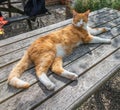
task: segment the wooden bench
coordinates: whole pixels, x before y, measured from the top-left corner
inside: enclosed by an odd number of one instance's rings
[[[89,96],[99,89],[102,84],[115,74],[120,68],[120,13],[119,11],[107,8],[103,8],[103,9],[92,12],[89,17],[89,25],[92,27],[102,27],[104,26],[111,27],[111,31],[98,35],[99,37],[110,38],[112,39],[112,44],[90,44],[82,45],[75,49],[73,53],[69,56],[64,59],[64,68],[70,71],[76,72],[79,76],[78,81],[72,81],[56,75],[51,72],[48,73],[49,77],[56,85],[55,91],[48,91],[37,79],[35,75],[35,71],[33,65],[28,69],[21,78],[26,81],[30,82],[31,85],[29,89],[24,90],[20,89],[16,89],[7,85],[7,79],[8,75],[13,67],[23,55],[23,54],[26,49],[33,41],[39,37],[49,33],[50,32],[63,27],[71,23],[71,19],[55,24],[42,28],[19,35],[0,41],[0,110],[68,110],[75,109],[79,105],[85,101]]]

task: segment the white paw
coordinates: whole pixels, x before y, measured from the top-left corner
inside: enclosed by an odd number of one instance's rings
[[[49,90],[54,90],[55,88],[55,84],[51,83],[50,82],[47,86],[46,84],[46,88]]]
[[[112,29],[109,27],[105,27],[104,28],[106,31],[110,31]]]
[[[77,80],[78,76],[77,74],[73,73],[69,76],[71,80]]]
[[[40,82],[49,90],[53,90],[55,87],[54,83],[49,79],[45,73],[44,73],[40,75],[39,78]]]
[[[106,43],[111,43],[112,42],[111,39],[106,39]]]
[[[78,75],[74,73],[70,72],[66,70],[64,70],[64,72],[60,75],[62,76],[72,80],[76,80],[78,77]]]

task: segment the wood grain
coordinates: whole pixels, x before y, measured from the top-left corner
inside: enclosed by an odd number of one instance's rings
[[[98,46],[97,45],[92,48],[91,49],[91,50],[90,50],[86,51],[85,47],[86,49],[86,45],[84,46],[80,46],[80,49],[79,47],[75,50],[77,51],[72,52],[74,53],[68,57],[64,60],[65,64],[69,63],[71,60],[71,59],[75,60],[76,59],[82,55],[83,55],[87,52],[92,50],[93,49],[94,49]],[[11,63],[7,65],[0,69],[1,70],[0,73],[0,82],[4,81],[5,79],[6,81],[7,76],[13,67],[13,64],[15,63],[16,64],[16,62],[14,62],[14,63],[10,62]],[[120,31],[116,29],[120,27],[118,26],[116,27],[111,30],[117,30],[114,32],[115,31],[111,32],[113,31],[110,32],[99,35],[99,36],[104,38],[104,37],[108,38],[112,38],[114,35],[118,35]],[[81,53],[78,52],[79,50],[80,52]],[[117,21],[116,24],[118,23]],[[17,60],[19,60],[18,58]],[[8,61],[7,63],[9,63]]]
[[[10,58],[11,61],[10,61],[10,63],[13,62],[13,60],[11,60],[12,58],[9,57],[13,57],[13,54],[16,52],[16,53],[19,53],[19,55],[18,55],[18,59],[20,59],[21,57],[19,57],[20,54],[20,50],[22,51],[22,50],[26,50],[23,48],[23,49],[20,49],[16,51],[11,52],[11,53],[0,57],[1,59],[0,59],[0,67],[5,66],[5,65],[8,65],[6,64],[7,61],[9,63],[9,61],[8,61],[9,59],[6,59],[6,58]],[[33,39],[31,39],[31,43],[33,41]],[[99,21],[98,21],[98,24],[99,24]],[[2,50],[5,50],[5,49],[2,49]],[[109,19],[109,17],[107,19]],[[35,39],[34,39],[35,40]],[[25,43],[24,43],[25,44]],[[27,44],[26,44],[27,45]],[[21,52],[22,53],[22,52]],[[17,55],[17,54],[16,55]],[[22,54],[23,55],[23,54]]]
[[[5,39],[0,41],[0,47],[6,45],[16,42],[20,41],[21,40],[26,39],[30,37],[32,37],[36,35],[39,35],[45,32],[51,31],[51,30],[59,28],[61,26],[67,25],[67,24],[71,22],[71,19],[61,22],[48,26],[38,29],[28,32],[15,36],[11,39],[12,38]]]
[[[44,32],[46,31],[44,30],[48,31],[52,30],[61,26],[69,24],[71,22],[71,18],[70,20],[68,20],[61,22],[48,26],[47,26],[43,28],[38,29],[28,32],[15,36],[11,39],[12,38],[5,39],[0,41],[0,48],[2,46],[16,42],[18,42],[20,40],[24,39],[37,35],[42,34]],[[109,11],[112,9],[108,8],[102,8],[102,9],[94,11],[95,12],[91,12],[91,15],[98,14],[104,11]]]
[[[52,29],[48,32],[46,29],[44,33],[46,33],[44,34],[39,33],[41,34],[39,35],[34,35],[31,37],[26,39],[20,40],[17,41],[9,44],[9,41],[8,44],[10,45],[5,45],[3,48],[3,45],[1,49],[0,47],[0,56],[1,56],[14,51],[25,47],[30,45],[31,43],[32,42],[39,37],[42,36],[56,29],[56,28],[54,29]],[[90,17],[89,22],[90,20],[93,24],[94,20],[95,19],[97,19],[95,18],[99,19],[103,17],[107,16],[116,12],[116,10],[113,11],[107,10],[108,12],[105,11],[103,15],[103,13],[100,13],[99,17],[98,15],[92,15],[92,17],[90,13]],[[98,23],[96,25],[99,25],[99,21]],[[60,29],[62,27],[60,24]],[[69,25],[71,22],[68,22]],[[57,23],[56,25],[58,25]],[[95,24],[93,25],[95,26]],[[57,28],[58,29],[58,26]],[[15,45],[17,46],[14,46]]]
[[[78,78],[78,82],[73,82],[68,86],[64,88],[59,92],[51,98],[46,101],[36,108],[35,110],[67,110],[72,110],[70,109],[71,104],[75,105],[74,104],[75,101],[79,100],[79,104],[83,99],[83,98],[87,96],[92,94],[96,89],[100,87],[101,83],[104,84],[102,83],[107,80],[105,79],[110,77],[109,76],[115,72],[117,66],[119,66],[119,70],[120,68],[120,50],[118,50],[118,51],[114,53],[103,61],[98,64],[100,65],[97,65],[87,72],[82,76]],[[101,82],[102,79],[103,82]],[[89,91],[91,92],[88,92]]]
[[[0,49],[0,57],[7,54],[11,54],[13,52],[17,50],[24,49],[26,47],[27,47],[34,41],[38,38],[44,36],[49,33],[53,31],[57,30],[65,26],[62,26],[58,28],[50,31],[48,32],[43,33],[39,35],[32,36],[31,38],[21,40],[17,42],[9,44],[9,45],[2,46]]]
[[[24,34],[22,35],[27,35],[27,37],[22,37],[17,40],[18,37],[14,38],[13,41],[9,39],[4,41],[0,41],[0,45],[3,49],[1,49],[0,48],[0,53],[4,56],[0,56],[0,67],[1,65],[0,72],[0,104],[0,110],[27,110],[35,108],[39,110],[54,110],[59,109],[57,110],[71,109],[79,102],[80,104],[84,100],[98,88],[105,80],[109,78],[116,69],[118,69],[114,67],[120,67],[120,34],[120,15],[118,11],[109,9],[110,8],[104,8],[104,9],[97,11],[91,13],[91,17],[93,13],[95,18],[99,18],[96,25],[94,26],[107,26],[112,28],[112,30],[103,34],[99,35],[101,37],[108,38],[112,38],[112,44],[110,45],[91,44],[87,45],[82,45],[77,48],[70,56],[65,58],[64,61],[64,66],[67,70],[75,72],[80,76],[77,83],[75,80],[74,82],[64,78],[58,76],[50,72],[49,73],[49,77],[56,85],[56,87],[54,91],[48,91],[41,83],[37,82],[35,75],[34,67],[26,71],[21,78],[22,79],[26,81],[30,82],[31,86],[29,89],[25,90],[16,89],[7,85],[7,76],[12,68],[21,57],[22,56],[24,51],[32,40],[33,40],[39,36],[39,34],[44,34],[48,32],[66,25],[70,23],[70,20],[66,21],[64,21],[56,27],[53,27],[56,25],[49,26],[45,28],[46,30],[41,30],[41,32],[36,32],[41,29],[35,30],[36,34],[31,32],[28,34]],[[100,17],[98,17],[103,11],[106,15],[103,15],[103,21],[99,21]],[[8,52],[3,54],[1,53],[6,51],[4,50],[5,48]],[[9,50],[9,44],[12,48],[14,48]],[[111,13],[110,16],[105,16],[109,14],[107,13]],[[14,45],[18,45],[15,49]],[[47,30],[48,27],[49,29]]]
[[[13,66],[9,66],[12,65],[12,62],[9,64],[9,61],[8,64],[5,67],[1,68],[1,72],[0,72],[1,74],[0,74],[0,78],[1,79],[0,82],[4,81],[5,80],[4,77],[1,76],[6,76],[6,73],[9,73],[10,70],[12,69]],[[111,28],[117,25],[119,25],[120,22],[120,18],[116,19],[108,23],[103,25],[103,26],[108,26],[108,27],[111,27]],[[24,51],[24,47],[22,51]],[[12,55],[10,55],[11,57]],[[20,60],[18,59],[18,60]],[[109,34],[108,34],[109,35]],[[9,64],[9,65],[8,65]]]
[[[71,81],[64,78],[62,78],[53,74],[52,73],[49,77],[56,85],[56,89],[54,93],[54,91],[50,91],[52,92],[46,90],[42,85],[40,86],[41,88],[38,87],[38,84],[33,85],[33,86],[26,91],[24,91],[20,93],[12,98],[11,98],[7,101],[6,101],[2,104],[6,104],[4,105],[1,104],[1,105],[6,107],[6,109],[7,109],[6,105],[11,103],[14,103],[10,105],[12,105],[13,105],[19,97],[20,100],[20,102],[14,106],[15,108],[13,109],[17,109],[18,105],[23,99],[20,98],[23,95],[26,100],[28,100],[26,95],[30,94],[32,90],[37,92],[39,94],[43,94],[45,95],[41,95],[37,96],[37,100],[36,98],[36,94],[32,94],[31,99],[29,98],[31,97],[28,97],[30,102],[28,105],[26,101],[24,101],[23,109],[22,107],[23,110],[24,110],[28,108],[29,107],[33,107],[35,105],[40,103],[44,100],[45,100],[52,95],[57,91],[61,89],[64,85],[64,87],[70,83]],[[116,40],[116,39],[120,39],[120,37],[120,36],[117,38],[115,38],[112,45],[102,45],[98,48],[97,48],[91,52],[93,54],[89,54],[89,53],[81,57],[64,68],[66,68],[68,70],[73,71],[80,75],[81,74],[82,74],[87,71],[98,63],[105,58],[111,54],[115,51],[120,48],[120,40],[119,41],[117,46],[114,45],[116,44],[114,44]],[[2,97],[2,96],[0,97],[5,98],[7,95],[7,97],[12,94],[8,93],[4,93],[7,94]],[[34,104],[34,100],[32,99],[36,99],[36,101]],[[9,90],[4,90],[4,92],[7,91]],[[10,106],[8,107],[12,108]]]

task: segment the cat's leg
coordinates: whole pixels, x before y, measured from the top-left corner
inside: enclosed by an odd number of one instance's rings
[[[95,28],[87,27],[88,32],[93,35],[97,35],[105,32],[111,30],[110,28],[106,27],[99,28]]]
[[[13,86],[17,88],[24,88],[24,89],[29,87],[31,85],[29,83],[20,79],[19,78],[30,65],[32,63],[29,57],[29,56],[27,51],[24,55],[14,68],[13,68],[8,77],[8,84]]]
[[[35,66],[36,64],[36,66],[35,70],[36,68],[36,74],[40,82],[49,90],[53,90],[55,88],[55,84],[48,78],[47,73],[47,72],[51,65],[54,60],[55,56],[53,52],[46,52],[48,53],[41,54],[39,58],[37,60]]]
[[[68,71],[63,68],[62,64],[63,62],[62,63],[62,58],[60,57],[56,57],[52,65],[52,67],[51,67],[53,72],[61,76],[72,80],[76,80],[78,77],[78,75],[74,73]]]
[[[94,36],[90,36],[91,38],[89,42],[87,43],[111,43],[111,39],[107,39]]]

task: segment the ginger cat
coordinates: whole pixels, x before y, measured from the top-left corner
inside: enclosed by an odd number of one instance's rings
[[[8,82],[10,86],[11,85],[17,88],[27,88],[31,85],[30,84],[24,81],[19,79],[19,78],[21,75],[28,67],[31,63],[34,63],[36,72],[36,74],[41,83],[48,89],[51,90],[55,88],[55,84],[47,77],[47,72],[49,68],[55,73],[63,77],[65,77],[72,80],[76,80],[78,77],[78,75],[74,73],[70,72],[66,70],[62,67],[62,58],[65,56],[70,54],[74,48],[80,44],[85,43],[111,43],[111,40],[109,39],[100,38],[92,35],[96,35],[105,32],[109,30],[109,28],[99,28],[93,29],[87,26],[88,18],[88,16],[90,12],[89,10],[84,13],[77,13],[74,9],[73,11],[73,23],[63,28],[53,32],[40,38],[33,42],[26,52],[22,58],[18,63],[13,69],[10,74],[8,78]]]

